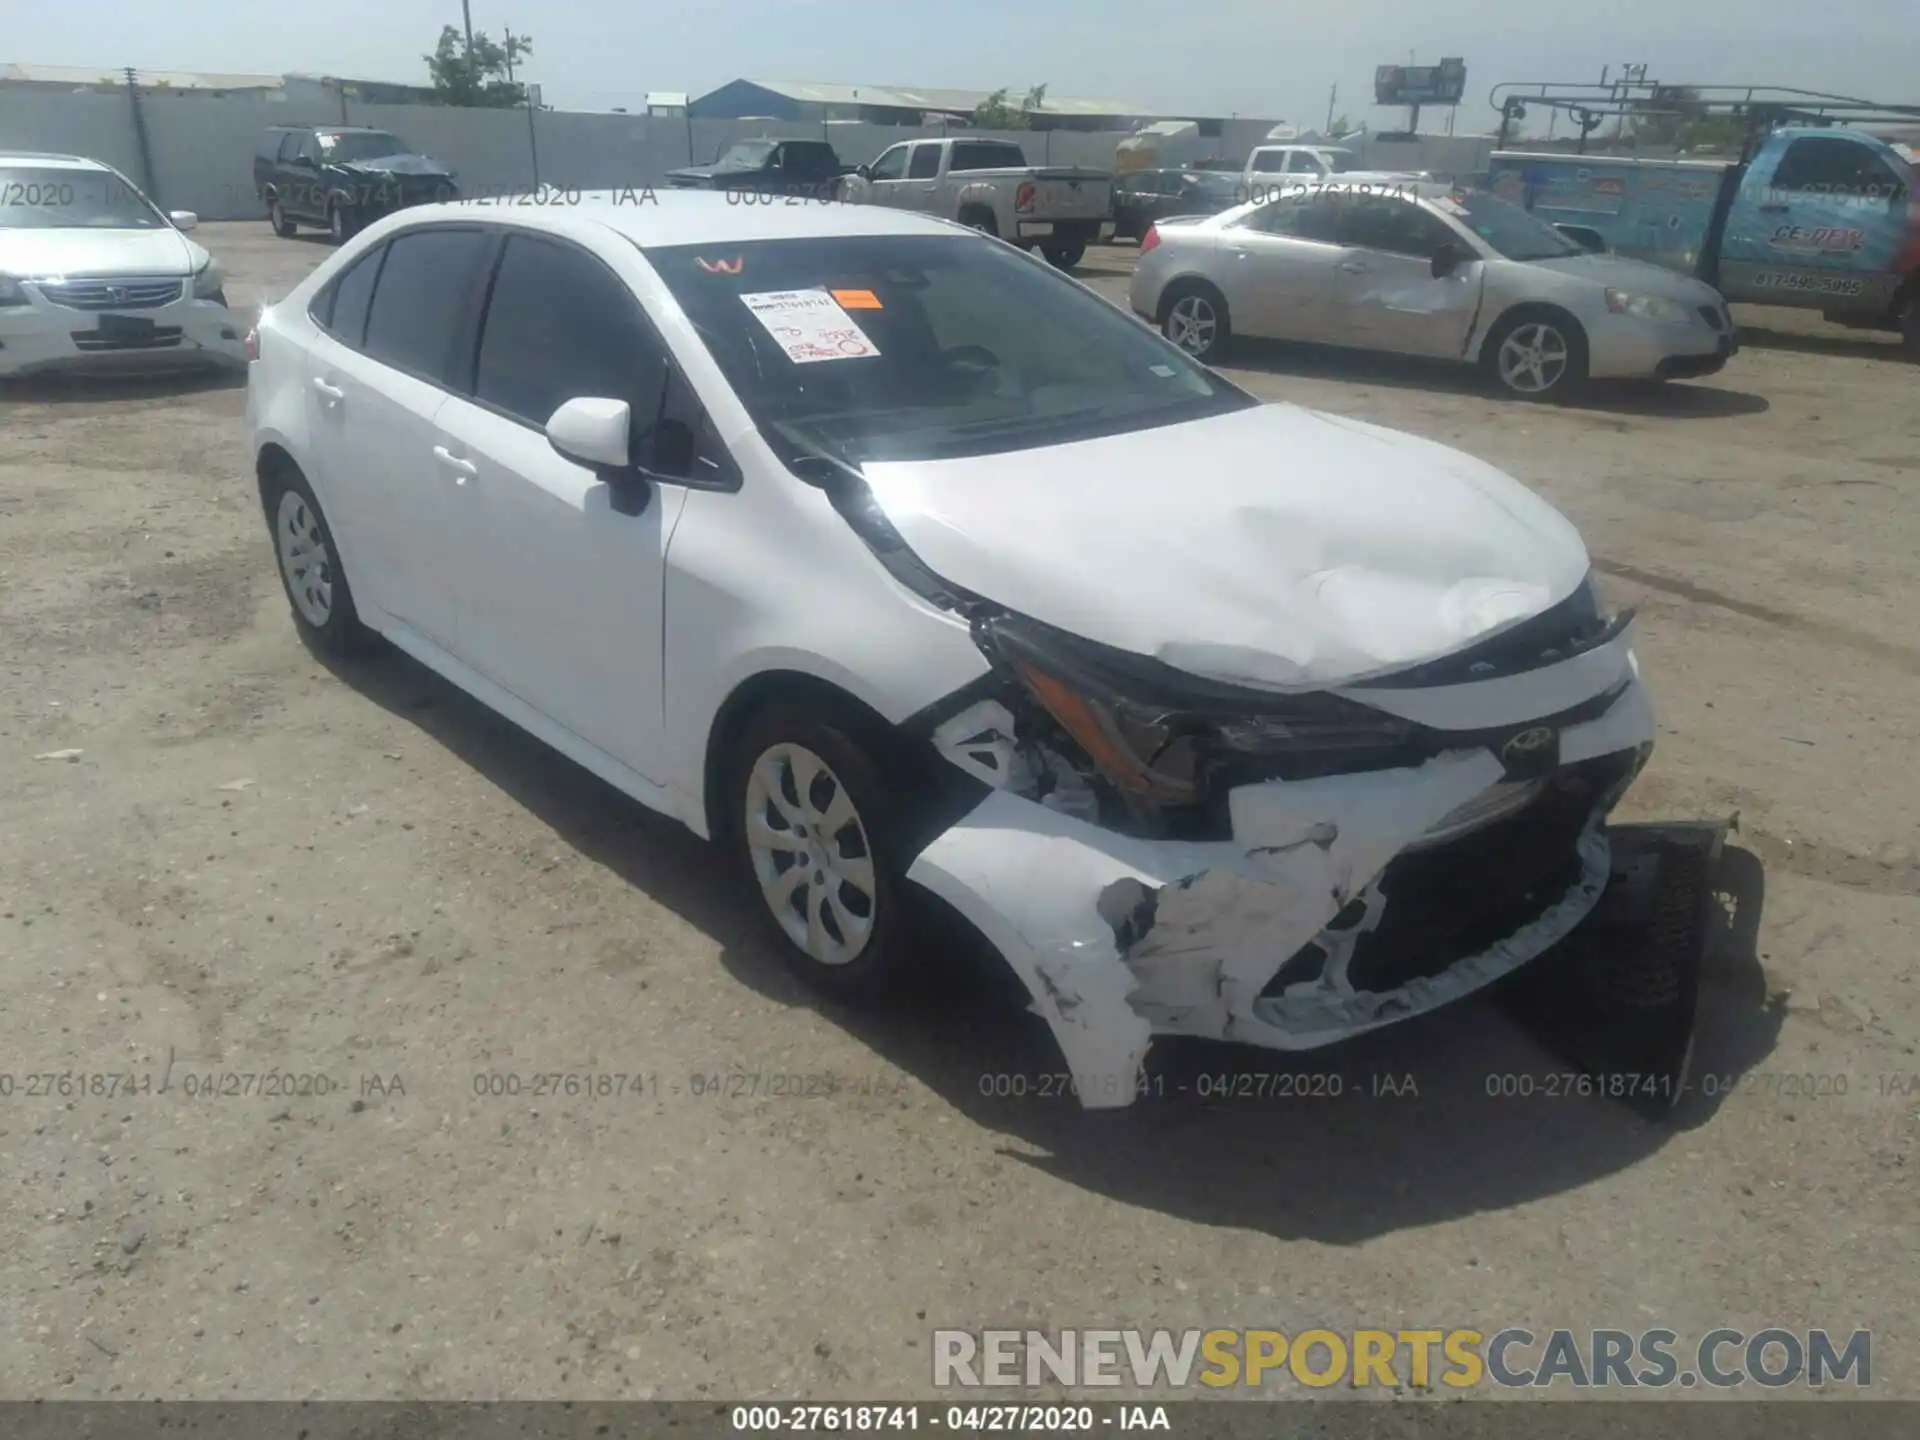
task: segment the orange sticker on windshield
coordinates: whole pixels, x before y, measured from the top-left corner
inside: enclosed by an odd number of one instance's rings
[[[883,308],[882,303],[875,293],[869,290],[853,289],[836,289],[829,292],[835,300],[844,310],[879,310]]]
[[[739,258],[712,260],[697,257],[696,264],[704,273],[732,276],[737,276],[742,273],[744,262]]]

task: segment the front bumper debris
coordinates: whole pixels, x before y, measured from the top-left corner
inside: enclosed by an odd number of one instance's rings
[[[1563,869],[1531,875],[1495,896],[1508,869],[1528,863],[1528,826],[1545,823],[1540,801],[1473,834],[1511,829],[1511,859],[1468,862],[1446,882],[1469,891],[1482,876],[1489,904],[1459,916],[1450,951],[1429,947],[1411,964],[1372,942],[1395,929],[1396,905],[1414,906],[1422,841],[1507,781],[1503,763],[1486,749],[1453,751],[1412,767],[1240,787],[1231,793],[1232,839],[1224,841],[1155,840],[1123,835],[1008,788],[996,788],[920,854],[908,877],[938,894],[980,929],[1025,984],[1035,1011],[1048,1021],[1086,1108],[1113,1108],[1133,1102],[1143,1059],[1155,1035],[1198,1036],[1286,1050],[1316,1048],[1432,1010],[1506,976],[1563,939],[1590,914],[1607,888],[1612,859],[1604,817],[1653,739],[1652,712],[1636,680],[1602,716],[1560,732],[1560,776],[1593,766],[1597,788],[1580,811],[1554,817]],[[971,763],[1004,782],[1004,756],[976,753]]]

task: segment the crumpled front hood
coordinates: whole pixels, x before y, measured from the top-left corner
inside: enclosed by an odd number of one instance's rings
[[[445,176],[451,173],[445,165],[431,157],[410,153],[402,153],[345,163],[341,168],[367,175]]]
[[[206,253],[172,227],[156,227],[152,229],[94,228],[0,229],[0,274],[31,278],[60,276],[177,275],[190,273],[205,261]]]
[[[1410,435],[1285,404],[1271,404],[1199,421],[1050,448],[957,460],[869,463],[864,470],[878,504],[917,556],[946,580],[1052,626],[1216,680],[1278,690],[1315,689],[1361,681],[1441,656],[1547,609],[1571,594],[1586,576],[1589,558],[1573,526],[1541,498],[1496,469],[1455,450]]]

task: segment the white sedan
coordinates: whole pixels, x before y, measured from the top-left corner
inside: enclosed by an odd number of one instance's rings
[[[242,327],[228,310],[221,271],[209,253],[184,235],[198,223],[191,212],[164,214],[122,174],[101,162],[74,156],[0,151],[0,378],[60,370],[145,371],[204,365],[238,367],[244,363]]]
[[[1558,398],[1575,392],[1589,378],[1679,379],[1720,371],[1738,348],[1723,297],[1702,281],[1634,260],[1588,252],[1553,226],[1493,194],[1410,177],[1342,175],[1331,181],[1298,184],[1211,218],[1163,222],[1144,239],[1131,287],[1131,307],[1197,358],[1216,362],[1233,335],[1322,343],[1479,365],[1503,391],[1524,399]]]
[[[917,963],[911,918],[930,890],[992,942],[1051,1026],[1085,1105],[1130,1104],[1152,1035],[1210,1036],[1289,1050],[1321,1045],[1444,1005],[1520,966],[1582,923],[1609,880],[1608,813],[1646,759],[1654,731],[1628,624],[1598,603],[1580,537],[1544,500],[1489,466],[1427,440],[1250,396],[1041,261],[951,223],[875,207],[738,207],[717,193],[674,193],[561,208],[418,207],[374,224],[259,319],[246,413],[263,511],[298,628],[311,644],[346,651],[375,632],[618,788],[719,843],[788,964],[838,995],[872,995]]]

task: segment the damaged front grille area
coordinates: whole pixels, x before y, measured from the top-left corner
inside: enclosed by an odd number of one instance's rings
[[[1391,862],[1368,890],[1329,925],[1328,932],[1288,959],[1262,991],[1263,998],[1277,998],[1293,985],[1318,980],[1333,950],[1348,951],[1345,980],[1354,991],[1379,994],[1443,973],[1462,960],[1493,948],[1568,896],[1584,875],[1578,844],[1596,814],[1631,776],[1641,757],[1630,750],[1557,771],[1524,808],[1442,844],[1407,850]]]
[[[1605,613],[1590,573],[1569,597],[1546,610],[1454,654],[1365,682],[1362,688],[1411,689],[1483,682],[1555,664],[1600,646],[1617,636],[1634,618],[1630,610],[1611,615]]]

